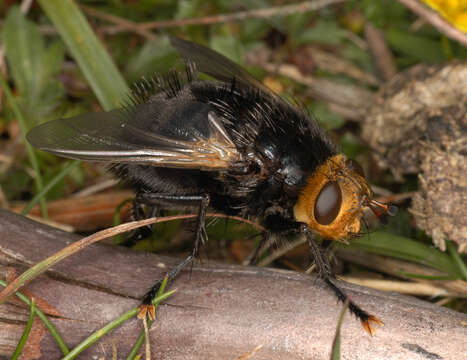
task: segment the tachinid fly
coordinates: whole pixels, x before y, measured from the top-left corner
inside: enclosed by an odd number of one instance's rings
[[[279,236],[302,233],[306,237],[321,276],[342,302],[348,298],[334,283],[328,260],[314,241],[314,234],[330,240],[343,240],[359,234],[363,209],[368,206],[378,215],[391,212],[388,206],[375,201],[360,166],[337,151],[335,146],[314,120],[307,114],[279,97],[239,66],[221,55],[203,46],[173,37],[171,41],[186,62],[186,72],[182,75],[176,72],[142,81],[135,85],[128,105],[121,109],[108,112],[92,113],[45,123],[31,130],[27,135],[29,142],[39,149],[69,158],[110,163],[112,172],[132,185],[136,192],[135,209],[144,205],[157,209],[175,209],[197,211],[198,215],[191,254],[167,274],[170,280],[197,256],[205,234],[205,215],[208,208],[231,215],[257,219],[268,232],[262,241],[272,234]],[[371,334],[373,330],[372,325],[383,323],[350,301],[349,308],[361,321],[365,329]],[[145,295],[141,309],[143,315],[154,316],[151,302],[160,287],[160,280]],[[198,80],[198,72],[207,74],[216,80]]]

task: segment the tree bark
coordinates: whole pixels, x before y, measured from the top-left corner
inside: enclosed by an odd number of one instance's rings
[[[255,360],[270,359],[328,359],[339,313],[342,307],[324,285],[311,276],[288,271],[218,264],[213,262],[205,262],[181,273],[173,286],[178,291],[159,307],[157,320],[150,329],[152,359],[235,359],[250,352],[259,345],[264,345],[250,358]],[[27,293],[39,298],[39,302],[55,315],[49,317],[63,336],[69,347],[73,347],[89,335],[139,303],[139,299],[153,282],[178,260],[151,254],[97,243],[61,262],[26,286]],[[363,308],[379,317],[385,322],[385,326],[377,329],[375,337],[368,337],[355,318],[347,313],[342,330],[342,359],[464,359],[467,352],[467,316],[414,298],[341,283],[341,287]],[[59,250],[79,237],[35,222],[15,214],[0,210],[0,269],[4,274],[13,268],[19,273],[28,267]],[[112,359],[114,343],[118,359],[124,359],[143,328],[140,320],[132,319],[86,350],[79,358]],[[11,355],[24,329],[30,309],[14,300],[0,306],[0,359]],[[37,317],[22,359],[59,359],[61,355],[59,348]]]

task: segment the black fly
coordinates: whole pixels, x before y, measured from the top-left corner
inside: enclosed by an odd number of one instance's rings
[[[180,270],[196,258],[205,235],[205,217],[208,208],[231,215],[258,219],[270,234],[281,236],[300,233],[306,237],[321,276],[342,302],[348,298],[336,285],[327,258],[323,256],[313,237],[317,234],[328,240],[345,240],[359,233],[363,208],[369,207],[378,214],[388,213],[388,207],[375,201],[360,166],[337,151],[335,146],[313,119],[275,94],[238,65],[206,47],[173,37],[172,43],[186,61],[186,72],[183,76],[173,71],[167,75],[142,81],[135,85],[129,106],[108,112],[94,113],[48,122],[33,129],[26,135],[31,144],[40,149],[69,158],[110,163],[112,172],[132,185],[136,192],[136,209],[143,204],[153,208],[190,210],[198,213],[192,251],[188,257],[168,273],[169,281],[173,280]],[[376,317],[369,314],[350,301],[349,308],[361,321],[365,330],[372,334],[372,325],[383,323]],[[143,297],[142,314],[154,315],[151,303],[161,284],[159,280]],[[202,81],[197,78],[198,71],[216,79]]]

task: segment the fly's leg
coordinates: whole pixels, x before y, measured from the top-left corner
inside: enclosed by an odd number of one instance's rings
[[[312,254],[317,270],[318,276],[323,279],[334,277],[331,270],[331,266],[328,257],[324,256],[321,248],[315,241],[312,234],[306,224],[301,230],[306,237],[307,242]]]
[[[323,279],[329,287],[333,290],[337,298],[344,303],[348,300],[348,306],[350,311],[360,320],[362,325],[364,329],[368,334],[372,336],[375,331],[373,325],[384,325],[383,321],[377,317],[368,313],[362,309],[352,301],[348,297],[332,280],[330,277]]]
[[[170,207],[179,206],[188,206],[192,207],[198,204],[198,213],[196,226],[194,234],[194,244],[191,253],[181,262],[172,269],[166,273],[167,280],[167,284],[171,283],[185,266],[191,263],[198,255],[201,244],[205,242],[206,238],[205,226],[206,214],[209,204],[210,199],[207,194],[199,195],[165,195],[159,194],[145,193],[140,195],[138,200],[148,205],[155,206]],[[151,302],[156,296],[163,281],[162,278],[155,283],[143,297],[139,317],[145,317],[147,313],[151,319],[155,319],[155,309]]]
[[[271,236],[271,234],[267,232],[262,232],[261,235],[262,237],[259,243],[254,250],[254,251],[249,260],[248,259],[245,265],[256,265],[258,261],[260,252],[263,248],[269,241]]]
[[[154,217],[158,214],[158,206],[151,206],[149,216],[145,211],[142,205],[144,205],[138,200],[138,196],[133,202],[131,212],[131,217],[133,221],[137,221],[142,220],[149,218]],[[123,243],[127,246],[131,246],[143,239],[147,238],[151,236],[153,232],[153,225],[146,225],[148,226],[141,227],[131,231]]]
[[[332,289],[338,300],[344,303],[348,301],[349,310],[360,320],[365,331],[372,335],[373,335],[374,331],[373,325],[383,325],[383,322],[375,316],[370,314],[363,310],[348,297],[333,281],[335,277],[332,273],[328,257],[324,257],[320,248],[314,240],[311,232],[307,225],[303,225],[300,230],[305,235],[312,254],[315,260],[315,263],[317,267],[319,277],[323,279],[327,286]]]

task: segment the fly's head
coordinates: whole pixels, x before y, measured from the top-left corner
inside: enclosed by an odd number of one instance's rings
[[[347,159],[344,155],[340,154],[332,157],[314,171],[307,179],[307,183],[303,189],[294,208],[294,213],[296,220],[305,223],[325,239],[346,241],[346,239],[357,236],[360,232],[363,213],[365,207],[369,207],[379,219],[383,219],[384,215],[392,215],[396,208],[378,202],[372,199],[373,193],[366,180],[361,166],[355,161]]]

